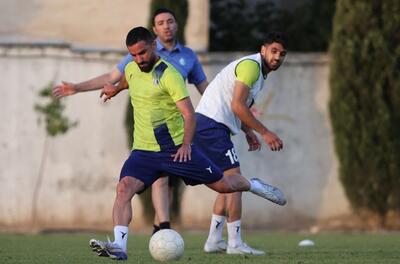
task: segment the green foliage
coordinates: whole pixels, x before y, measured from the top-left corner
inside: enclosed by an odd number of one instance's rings
[[[281,31],[286,32],[289,38],[288,49],[295,51],[327,51],[332,29],[332,19],[335,9],[335,4],[336,0],[310,0],[290,11],[277,8],[272,1],[255,1],[251,2],[243,0],[227,0],[223,1],[211,0],[210,50],[215,51],[258,51],[265,36],[269,31]]]
[[[150,6],[150,14],[148,24],[150,30],[153,26],[152,16],[155,10],[159,8],[167,8],[173,11],[175,14],[178,25],[177,39],[183,44],[185,43],[184,33],[188,15],[188,1],[186,0],[152,0]]]
[[[288,46],[290,50],[305,52],[310,51],[327,51],[330,43],[332,31],[332,23],[335,7],[336,0],[309,0],[292,11],[282,11],[280,14],[280,25],[287,34],[290,40]]]
[[[210,16],[211,16],[210,31],[210,50],[215,51],[255,51],[259,50],[263,37],[267,32],[273,29],[277,22],[276,18],[274,16],[275,6],[269,2],[257,2],[256,5],[252,5],[244,0],[225,0],[227,1],[210,0],[211,9]]]
[[[331,90],[330,113],[335,136],[335,144],[340,164],[340,176],[347,195],[354,208],[359,209],[367,209],[380,215],[383,221],[388,210],[400,210],[400,99],[400,34],[400,2],[396,0],[380,1],[363,1],[337,0],[337,10],[334,20],[333,39],[331,45],[331,75],[330,82]]]
[[[52,95],[52,83],[50,83],[45,87],[39,91],[38,95],[42,98],[47,99],[47,103],[43,104],[35,104],[34,109],[44,118],[46,126],[46,130],[48,134],[53,137],[59,134],[63,134],[67,132],[71,128],[77,126],[78,122],[70,122],[68,118],[62,114],[65,107],[60,100],[55,99]],[[41,119],[38,120],[41,121]]]

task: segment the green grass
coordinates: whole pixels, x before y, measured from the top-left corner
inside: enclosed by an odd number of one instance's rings
[[[234,256],[223,254],[206,254],[201,250],[206,237],[206,233],[182,233],[185,242],[185,253],[179,263],[205,263],[209,264],[234,263],[293,263],[297,264],[322,263],[400,263],[400,234],[325,234],[311,235],[276,233],[244,233],[247,244],[267,251],[267,255],[261,257],[251,256]],[[36,263],[114,263],[110,259],[98,257],[88,248],[88,240],[92,237],[104,240],[105,234],[54,234],[32,235],[18,235],[0,234],[0,264],[23,263],[31,264]],[[130,235],[128,245],[128,263],[158,263],[151,258],[148,250],[149,235]],[[317,246],[306,248],[297,247],[299,241],[306,238],[314,240]]]

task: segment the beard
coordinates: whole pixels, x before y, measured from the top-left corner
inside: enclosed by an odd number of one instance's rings
[[[142,72],[150,72],[151,68],[149,62],[145,62],[137,65],[139,66],[139,67]]]
[[[273,61],[272,63],[268,63],[267,66],[271,71],[274,71],[278,69],[281,65],[281,63]]]
[[[138,66],[142,72],[146,72],[146,73],[151,71],[157,59],[157,56],[153,56],[155,57],[149,59],[149,61],[143,62],[139,64],[138,65]]]

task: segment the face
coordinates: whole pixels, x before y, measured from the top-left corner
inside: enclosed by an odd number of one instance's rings
[[[274,42],[270,44],[264,44],[261,49],[261,54],[265,63],[269,70],[274,71],[278,69],[281,65],[282,64],[287,52],[283,47],[281,43]]]
[[[175,40],[176,33],[178,28],[178,26],[172,14],[168,13],[159,13],[154,19],[154,23],[153,30],[154,32],[160,40],[162,42],[170,42]]]
[[[143,72],[150,72],[154,65],[157,59],[157,57],[155,53],[156,45],[154,41],[152,44],[149,44],[144,41],[140,41],[130,46],[127,47],[130,53],[135,61]]]

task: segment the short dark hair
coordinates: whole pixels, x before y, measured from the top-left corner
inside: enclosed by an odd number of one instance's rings
[[[176,22],[176,17],[175,13],[171,10],[167,8],[159,8],[155,10],[152,16],[152,22],[154,27],[155,23],[155,17],[160,14],[164,13],[168,13],[172,15],[174,18]]]
[[[267,33],[267,34],[264,40],[263,44],[270,44],[275,43],[273,42],[280,43],[285,49],[288,41],[285,33],[281,32],[273,31],[275,32],[271,32]]]
[[[127,35],[126,40],[126,46],[131,46],[135,44],[140,41],[144,41],[148,44],[150,44],[154,41],[154,37],[152,33],[147,29],[143,27],[136,27],[132,29],[131,29]]]

